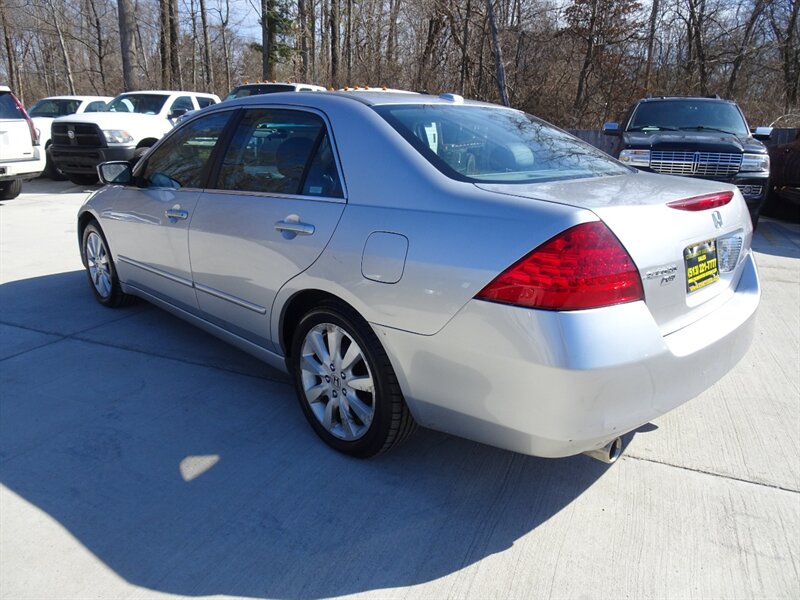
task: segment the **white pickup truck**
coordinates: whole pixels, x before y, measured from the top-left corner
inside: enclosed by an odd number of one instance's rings
[[[112,98],[100,96],[54,96],[41,99],[28,108],[27,112],[39,133],[40,144],[44,147],[47,157],[47,163],[43,175],[58,180],[65,178],[53,165],[49,155],[49,147],[51,143],[51,128],[53,120],[63,116],[101,111]]]
[[[0,86],[0,200],[12,199],[20,194],[23,181],[37,177],[45,167],[45,153],[39,142],[39,135],[30,118],[19,101],[7,86]]]
[[[217,95],[175,91],[141,91],[121,94],[108,103],[102,112],[87,113],[62,117],[54,120],[52,125],[50,155],[55,166],[77,185],[88,185],[98,182],[97,166],[104,162],[114,160],[131,160],[139,157],[174,126],[177,119],[187,112],[200,109],[219,102]]]

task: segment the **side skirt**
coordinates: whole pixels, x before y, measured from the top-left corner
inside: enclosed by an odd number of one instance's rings
[[[214,336],[219,338],[235,347],[256,357],[270,366],[288,374],[285,357],[270,351],[203,319],[150,294],[130,284],[121,284],[123,292],[138,296],[166,311],[194,325]]]

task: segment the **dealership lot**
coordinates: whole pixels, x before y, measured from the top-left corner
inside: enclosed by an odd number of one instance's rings
[[[626,437],[628,448],[612,468],[585,457],[551,460],[520,456],[424,429],[396,451],[369,461],[350,460],[327,449],[306,425],[287,377],[146,303],[112,312],[93,300],[78,258],[74,215],[87,194],[71,184],[38,180],[25,185],[22,195],[0,207],[0,598],[105,598],[208,595],[295,598],[354,595],[385,598],[473,598],[730,597],[797,598],[800,590],[800,226],[763,218],[755,242],[764,292],[754,346],[737,368],[704,395]]]

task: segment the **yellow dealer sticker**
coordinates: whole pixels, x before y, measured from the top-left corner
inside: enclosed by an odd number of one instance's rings
[[[684,257],[686,269],[687,292],[691,293],[715,282],[720,278],[717,262],[716,244],[715,240],[709,240],[685,248],[684,253]]]

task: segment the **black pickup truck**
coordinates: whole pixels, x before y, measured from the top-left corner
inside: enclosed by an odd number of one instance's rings
[[[615,154],[624,163],[642,170],[664,174],[694,177],[730,183],[738,186],[746,201],[755,229],[768,189],[770,162],[765,145],[760,140],[769,139],[771,129],[758,127],[752,134],[739,106],[735,102],[714,97],[653,97],[640,100],[629,110],[621,124],[605,123],[604,133],[620,137]]]

